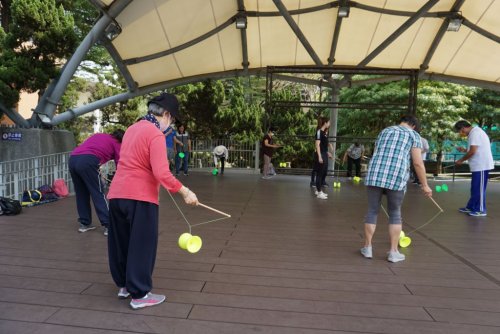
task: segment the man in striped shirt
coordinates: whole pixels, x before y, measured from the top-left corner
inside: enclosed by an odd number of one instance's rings
[[[382,194],[387,196],[389,223],[389,231],[391,246],[388,256],[388,262],[397,262],[405,260],[405,256],[399,253],[398,248],[399,237],[402,229],[401,222],[401,207],[409,178],[410,156],[412,159],[415,171],[421,183],[421,188],[426,196],[432,196],[432,192],[427,183],[425,167],[422,160],[422,144],[420,136],[415,130],[419,126],[417,118],[411,115],[401,117],[399,125],[386,128],[379,135],[377,139],[374,153],[369,165],[365,183],[367,187],[368,201],[368,212],[365,218],[365,243],[360,253],[366,258],[372,258],[372,238],[375,231],[377,219],[381,204]]]

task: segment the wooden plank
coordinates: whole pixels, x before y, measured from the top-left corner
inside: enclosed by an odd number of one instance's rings
[[[316,301],[331,301],[342,302],[363,303],[377,305],[395,305],[423,307],[452,308],[468,310],[476,310],[483,311],[500,312],[500,304],[497,299],[493,298],[489,300],[469,298],[468,296],[459,299],[459,296],[451,297],[446,296],[442,297],[430,295],[406,295],[387,293],[382,294],[376,293],[357,292],[347,291],[329,291],[310,289],[295,289],[291,288],[259,286],[209,282],[204,287],[203,292],[211,293],[230,294],[244,296],[255,296]]]
[[[176,290],[156,290],[165,294],[168,302],[181,303],[196,305],[224,306],[228,307],[271,310],[289,311],[322,314],[332,314],[360,316],[422,320],[432,320],[423,307],[413,306],[391,305],[376,305],[378,307],[365,303],[336,302],[312,300],[303,300],[291,298],[275,298],[264,296],[247,296],[231,294],[231,291],[219,293],[192,292]],[[84,293],[99,296],[109,293],[109,286],[94,284]]]
[[[20,304],[0,301],[0,319],[5,320],[11,320],[33,322],[41,322],[45,321],[49,318],[59,310],[59,308],[46,306]]]
[[[388,333],[392,334],[407,333],[428,333],[432,334],[436,333],[454,333],[459,334],[482,333],[498,333],[499,327],[492,327],[468,325],[463,325],[425,321],[382,319],[363,317],[352,317],[332,315],[325,315],[290,312],[268,311],[206,306],[202,306],[196,305],[190,315],[189,319],[231,322],[235,323],[258,324],[298,328],[305,328],[337,330],[351,331],[355,332],[362,331],[367,331],[375,333]]]
[[[48,323],[70,326],[104,329],[142,333],[168,334],[189,333],[217,334],[226,333],[251,333],[274,334],[322,334],[326,333],[347,334],[347,332],[341,331],[322,331],[304,328],[296,328],[276,326],[269,326],[257,324],[246,324],[230,323],[226,321],[221,322],[208,320],[201,321],[176,319],[143,315],[141,314],[142,310],[134,312],[136,314],[127,314],[68,309],[64,309],[49,319]]]
[[[127,313],[132,313],[134,312],[129,306],[130,299],[126,300],[117,299],[117,288],[109,285],[107,289],[102,296],[86,295],[75,293],[62,293],[8,288],[0,288],[0,302],[7,304],[15,304],[49,306],[60,308],[72,308],[114,312]],[[183,303],[168,302],[170,303],[164,303],[157,307],[144,309],[146,310],[141,313],[145,314],[177,318],[186,318],[191,309],[192,305]]]
[[[66,326],[55,325],[42,323],[35,323],[14,321],[4,320],[0,320],[0,333],[11,334],[25,334],[29,333],[44,334],[130,334],[130,332],[107,330]]]

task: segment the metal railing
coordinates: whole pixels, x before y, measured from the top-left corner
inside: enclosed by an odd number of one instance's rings
[[[456,161],[463,157],[465,153],[443,153],[442,160],[442,171],[439,175],[451,175],[454,182],[457,175],[458,176],[468,176],[472,174],[467,166],[468,166],[468,161],[464,162],[463,166],[457,166]],[[494,166],[494,170],[490,171],[490,176],[494,176],[499,174],[498,170],[500,166],[500,155],[496,154],[493,154]],[[437,153],[430,152],[428,155],[429,161],[436,161],[437,157]]]
[[[71,193],[73,193],[73,185],[69,171],[68,163],[71,152],[61,153],[9,161],[0,162],[0,196],[20,200],[24,191],[38,188],[43,185],[52,185],[55,179],[61,178],[65,180]],[[259,142],[243,143],[230,140],[192,140],[192,150],[189,165],[190,169],[209,169],[214,167],[212,151],[217,145],[223,145],[227,147],[229,151],[229,156],[226,160],[226,168],[245,169],[257,170],[259,167]],[[114,171],[116,167],[113,160],[101,166],[101,173],[105,176]]]
[[[228,150],[229,157],[226,158],[225,163],[225,168],[246,169],[259,169],[259,142],[249,143],[245,143],[229,140],[195,140],[197,139],[191,141],[191,150],[189,158],[188,166],[190,170],[203,169],[210,169],[214,167],[213,150],[217,145],[224,145]],[[114,161],[111,161],[101,167],[101,172],[103,175],[107,175],[115,171],[115,166]]]
[[[69,157],[71,152],[60,153],[4,162],[0,162],[0,196],[16,199],[21,199],[24,190],[35,189],[45,184],[52,185],[55,179],[61,178],[65,180],[71,193],[73,193],[73,186],[68,165]],[[260,142],[244,143],[229,140],[192,140],[192,150],[189,165],[190,169],[210,169],[214,167],[212,151],[217,145],[223,145],[228,148],[229,156],[226,160],[226,168],[259,170],[259,154]],[[451,174],[454,180],[456,173],[455,162],[461,154],[446,154],[442,174]],[[103,175],[107,175],[115,170],[114,160],[101,167]],[[500,156],[495,154],[494,156],[496,167],[500,164]],[[434,153],[430,153],[428,157],[432,159]]]
[[[259,169],[259,143],[255,142],[251,143],[247,142],[239,142],[227,139],[213,140],[192,140],[192,150],[189,165],[190,168],[210,168],[214,167],[213,150],[217,145],[224,145],[228,150],[229,157],[226,157],[225,168],[255,169]]]
[[[24,190],[36,189],[43,185],[52,185],[55,179],[65,179],[71,194],[73,189],[68,164],[69,157],[71,152],[61,153],[48,155],[10,161],[4,162],[0,162],[0,196],[21,200]]]

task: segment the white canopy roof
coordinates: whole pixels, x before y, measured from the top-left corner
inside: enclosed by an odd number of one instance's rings
[[[177,85],[209,78],[218,78],[264,72],[267,66],[348,66],[357,68],[418,69],[421,78],[468,84],[500,91],[500,0],[340,0],[336,1],[318,0],[89,0],[104,13],[66,65],[59,79],[45,93],[35,111],[42,120],[56,124],[101,107],[140,95]],[[98,101],[55,116],[56,105],[86,52],[97,40],[104,44],[117,64],[128,85],[128,92]],[[246,28],[238,29],[236,23],[246,23]],[[449,31],[454,23],[455,31]]]
[[[426,4],[429,8],[390,43],[371,59],[365,66],[388,68],[419,68],[422,64],[426,74],[446,76],[467,83],[474,83],[469,78],[500,86],[500,19],[500,1],[490,0],[443,0],[439,1],[417,0],[369,0],[347,1],[350,8],[349,16],[340,20],[337,14],[342,1],[308,0],[241,0],[132,0],[115,19],[123,31],[111,42],[138,87],[142,87],[195,76],[215,74],[235,70],[243,70],[245,55],[242,34],[246,35],[248,70],[257,69],[272,65],[318,65],[278,10],[276,2],[281,2],[289,13],[323,65],[358,65],[413,15]],[[458,32],[446,31],[446,18],[451,16],[450,11],[465,19]],[[247,29],[242,32],[232,22],[239,11],[247,17]],[[338,42],[334,47],[334,62],[329,61],[336,25],[338,21]],[[220,31],[190,45],[192,41],[218,28],[223,27]],[[109,6],[119,1],[106,0],[101,4]],[[437,36],[435,53],[428,55]],[[443,26],[445,30],[440,38],[439,33]],[[490,34],[486,36],[481,34],[482,30]],[[427,54],[430,58],[426,65]]]

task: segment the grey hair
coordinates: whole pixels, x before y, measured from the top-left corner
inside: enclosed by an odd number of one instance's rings
[[[156,116],[163,116],[165,112],[168,112],[164,108],[152,102],[148,104],[148,113],[150,113]]]

